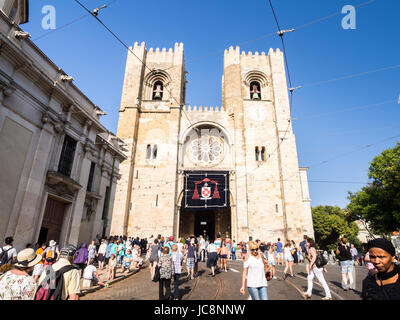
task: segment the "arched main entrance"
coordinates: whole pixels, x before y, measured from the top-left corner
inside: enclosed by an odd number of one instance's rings
[[[184,186],[179,215],[179,237],[196,236],[203,235],[213,241],[218,234],[227,239],[232,236],[230,199],[229,184],[229,172],[225,171],[184,171]]]

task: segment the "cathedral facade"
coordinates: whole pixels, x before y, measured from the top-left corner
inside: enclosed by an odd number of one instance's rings
[[[292,127],[283,53],[278,49],[263,53],[240,52],[239,47],[226,49],[224,55],[224,73],[222,79],[222,107],[187,106],[185,102],[186,78],[183,44],[176,44],[173,49],[147,49],[144,43],[135,43],[128,54],[121,104],[117,136],[125,142],[127,159],[120,166],[121,179],[118,181],[110,234],[145,237],[153,235],[175,236],[204,235],[214,239],[218,233],[238,241],[253,239],[272,241],[289,239],[299,241],[304,234],[314,236],[306,168],[299,167],[295,138]]]

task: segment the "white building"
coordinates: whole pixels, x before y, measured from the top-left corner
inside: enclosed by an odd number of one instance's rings
[[[126,158],[121,151],[121,142],[98,121],[102,111],[88,99],[73,83],[73,79],[57,66],[32,42],[18,25],[28,21],[28,1],[14,0],[0,0],[0,171],[0,239],[10,236],[14,237],[16,249],[23,249],[27,243],[55,240],[62,245],[69,243],[77,245],[81,242],[87,242],[104,233],[108,234],[112,212],[116,183],[119,176],[119,164]],[[106,192],[110,192],[109,204],[106,200]]]

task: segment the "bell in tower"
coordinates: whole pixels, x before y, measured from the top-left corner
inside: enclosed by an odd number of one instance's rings
[[[162,100],[163,94],[163,84],[159,81],[157,81],[154,86],[153,95],[153,100]]]
[[[251,99],[254,100],[259,100],[261,99],[260,94],[261,94],[260,90],[259,85],[257,82],[253,82],[250,87],[251,87],[250,96]]]

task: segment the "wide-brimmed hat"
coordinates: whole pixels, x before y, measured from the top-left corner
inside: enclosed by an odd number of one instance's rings
[[[43,257],[40,255],[36,254],[34,250],[30,248],[26,249],[25,249],[18,253],[17,257],[17,261],[14,265],[17,267],[26,268],[32,267],[39,263],[42,259]]]
[[[56,246],[56,241],[52,240],[49,242],[49,246],[51,247]]]

